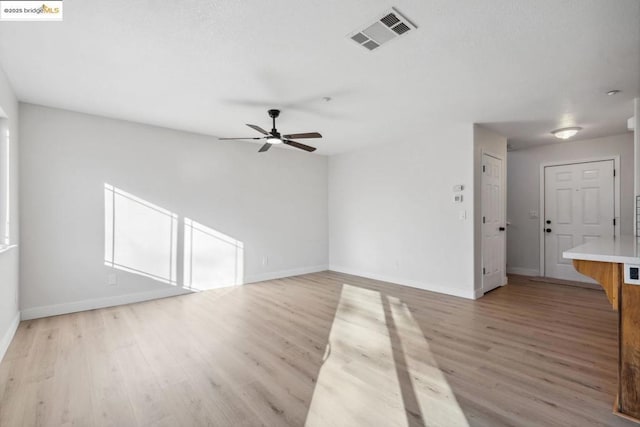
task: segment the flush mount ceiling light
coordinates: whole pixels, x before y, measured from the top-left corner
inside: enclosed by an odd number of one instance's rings
[[[612,96],[617,94],[621,92],[620,90],[611,90],[607,92],[607,94],[608,96]]]
[[[570,138],[577,134],[577,132],[583,129],[580,127],[568,127],[564,128],[558,129],[551,131],[551,132],[555,137],[561,139],[565,140]]]

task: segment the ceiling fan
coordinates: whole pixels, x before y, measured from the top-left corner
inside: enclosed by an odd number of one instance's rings
[[[281,111],[273,108],[267,111],[273,122],[273,129],[269,132],[256,125],[251,124],[247,124],[247,126],[261,133],[266,136],[258,137],[236,138],[217,138],[220,140],[266,140],[265,144],[259,149],[259,152],[266,152],[272,145],[281,144],[281,143],[300,149],[310,152],[316,151],[316,148],[294,141],[290,138],[300,139],[311,138],[322,138],[321,134],[317,132],[290,134],[283,135],[278,132],[275,122]]]

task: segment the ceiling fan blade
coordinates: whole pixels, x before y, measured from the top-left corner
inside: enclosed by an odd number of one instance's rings
[[[269,143],[265,143],[259,150],[258,152],[265,152],[273,145]]]
[[[322,138],[321,134],[317,132],[310,132],[308,133],[303,133],[293,134],[283,135],[283,137],[288,138],[302,139],[309,138]]]
[[[316,150],[316,148],[294,141],[290,140],[283,140],[283,143],[309,152],[312,152]]]
[[[245,124],[249,127],[265,135],[270,135],[269,132],[266,131],[260,127],[256,125],[250,124]]]
[[[264,138],[258,137],[247,137],[245,138],[218,138],[218,140],[259,140]]]

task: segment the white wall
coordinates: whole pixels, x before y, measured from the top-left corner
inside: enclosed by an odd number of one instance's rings
[[[540,165],[547,162],[566,161],[613,156],[620,156],[621,163],[619,172],[621,187],[621,210],[620,214],[621,234],[633,234],[634,149],[632,132],[619,135],[582,141],[562,142],[526,149],[508,152],[508,219],[512,224],[508,227],[507,258],[508,272],[531,275],[538,275],[540,262],[540,225],[539,218],[530,218],[529,211],[537,211],[540,216],[539,207],[540,199]]]
[[[0,361],[4,354],[17,327],[19,320],[18,302],[19,290],[18,284],[19,278],[19,249],[15,247],[10,249],[4,250],[0,253]],[[10,211],[11,223],[10,232],[12,245],[16,245],[18,241],[18,213],[18,102],[4,73],[0,68],[0,116],[6,117],[11,138],[10,161]]]
[[[104,266],[105,216],[104,183],[110,184],[180,216],[190,218],[244,243],[244,282],[327,269],[328,260],[327,157],[277,147],[266,153],[256,153],[260,145],[236,141],[222,142],[210,137],[21,103],[21,183],[22,245],[21,280],[23,317],[28,318],[174,294],[176,287],[134,274]],[[107,286],[108,275],[116,272],[117,286]]]
[[[506,220],[507,214],[507,154],[507,139],[504,137],[481,126],[476,124],[474,127],[474,235],[474,264],[476,296],[482,295],[482,271],[483,267],[482,258],[482,193],[481,189],[482,181],[482,160],[483,153],[491,154],[502,159],[502,186],[503,192],[502,199],[504,202],[504,217]],[[504,255],[503,259],[506,261],[506,240],[505,238]],[[503,279],[503,285],[507,282],[506,275]]]
[[[330,157],[329,162],[329,229],[330,269],[451,294],[472,298],[474,288],[473,255],[473,134],[471,125],[451,124],[425,130],[424,137],[411,142],[390,141],[388,145],[378,146]],[[453,204],[453,185],[465,185],[465,200],[463,204]],[[459,220],[459,210],[467,210],[467,220]]]

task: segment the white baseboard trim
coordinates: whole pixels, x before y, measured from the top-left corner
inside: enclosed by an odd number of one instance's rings
[[[18,311],[14,317],[14,318],[9,326],[8,330],[5,332],[0,341],[0,362],[6,353],[19,325],[21,317],[20,311]]]
[[[193,290],[175,287],[152,291],[128,294],[103,298],[85,300],[46,306],[35,307],[23,309],[21,315],[23,320],[27,320],[102,308],[122,305],[156,299],[193,293]],[[296,269],[273,272],[250,276],[245,279],[244,283],[251,283],[323,271],[328,269],[328,265],[321,265],[322,266],[307,267]]]
[[[245,284],[271,280],[288,277],[319,272],[328,270],[330,266],[326,265],[321,265],[317,266],[313,266],[287,270],[257,274],[248,276],[246,276],[244,282]]]
[[[168,297],[192,293],[192,291],[184,288],[169,288],[152,291],[142,292],[109,297],[85,300],[46,306],[27,308],[22,310],[22,319],[26,320],[52,316],[90,310],[127,304]]]
[[[342,266],[334,265],[330,265],[329,270],[342,273],[354,275],[395,284],[412,287],[428,291],[434,292],[470,299],[477,299],[475,290],[469,290],[453,289],[414,280],[406,279],[384,275],[370,273]]]
[[[539,276],[539,270],[537,269],[526,268],[514,267],[508,267],[507,270],[507,274],[513,274],[527,276]]]

